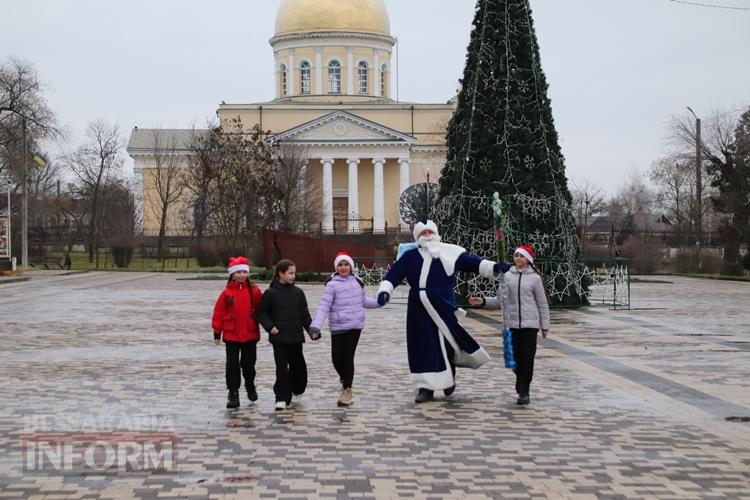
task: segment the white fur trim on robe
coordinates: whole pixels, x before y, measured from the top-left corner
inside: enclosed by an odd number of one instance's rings
[[[441,262],[445,271],[448,276],[452,276],[455,271],[455,265],[458,258],[467,251],[459,246],[440,242],[436,242],[422,249],[433,258],[438,258]]]
[[[383,292],[387,292],[391,296],[395,287],[394,286],[390,281],[384,280],[380,285],[376,295],[378,295]]]
[[[495,262],[487,260],[481,260],[479,267],[479,274],[483,277],[491,279],[495,278],[494,269]]]
[[[416,389],[424,388],[435,391],[436,390],[444,390],[450,388],[455,384],[453,375],[451,369],[447,368],[446,370],[439,372],[411,373],[411,378],[412,386]]]

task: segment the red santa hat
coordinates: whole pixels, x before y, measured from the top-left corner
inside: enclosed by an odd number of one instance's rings
[[[230,276],[236,272],[243,271],[250,273],[250,264],[247,258],[241,256],[237,257],[230,257],[229,261],[228,272]]]
[[[351,256],[346,252],[341,252],[335,257],[334,264],[334,269],[337,269],[339,264],[343,261],[344,261],[348,262],[351,268],[354,269],[354,262]]]
[[[530,262],[528,263],[533,263],[535,258],[535,253],[530,246],[522,245],[515,249],[514,254],[519,254],[526,258]]]

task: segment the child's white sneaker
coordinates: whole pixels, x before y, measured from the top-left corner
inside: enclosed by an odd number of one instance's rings
[[[287,408],[287,404],[283,401],[277,401],[275,405],[275,411],[282,411],[286,409]]]

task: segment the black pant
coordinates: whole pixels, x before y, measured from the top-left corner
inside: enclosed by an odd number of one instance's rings
[[[449,364],[454,380],[454,385],[455,387],[456,366],[454,361],[455,351],[450,343],[441,335],[443,343],[445,347],[448,360]],[[419,389],[422,390],[427,390],[432,393],[433,391],[426,389]]]
[[[241,343],[225,341],[226,351],[226,380],[227,388],[231,391],[239,390],[241,383],[241,371],[245,381],[245,386],[247,389],[254,388],[254,382],[256,373],[255,368],[257,348],[257,341],[253,341]]]
[[[303,353],[303,343],[298,343],[294,344],[272,343],[274,352],[274,358],[276,366],[276,381],[274,385],[274,390],[277,402],[282,401],[288,404],[291,402],[292,394],[296,395],[300,395],[304,393],[307,385],[307,368]]]
[[[331,336],[332,350],[332,359],[334,367],[340,378],[343,388],[347,389],[352,387],[354,372],[354,358],[360,337],[361,333],[360,329],[356,329],[336,334]]]
[[[511,329],[512,337],[513,350],[516,363],[516,392],[519,394],[528,394],[533,376],[534,361],[536,352],[538,329]]]
[[[445,346],[447,356],[453,376],[455,381],[456,370],[456,366],[454,361],[455,351],[450,343],[443,336],[443,342]]]

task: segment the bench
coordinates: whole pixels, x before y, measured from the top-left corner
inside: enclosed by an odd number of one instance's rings
[[[45,269],[49,270],[51,265],[59,267],[59,269],[63,269],[63,257],[39,257],[30,259],[31,266],[35,268],[39,265],[43,265]]]

